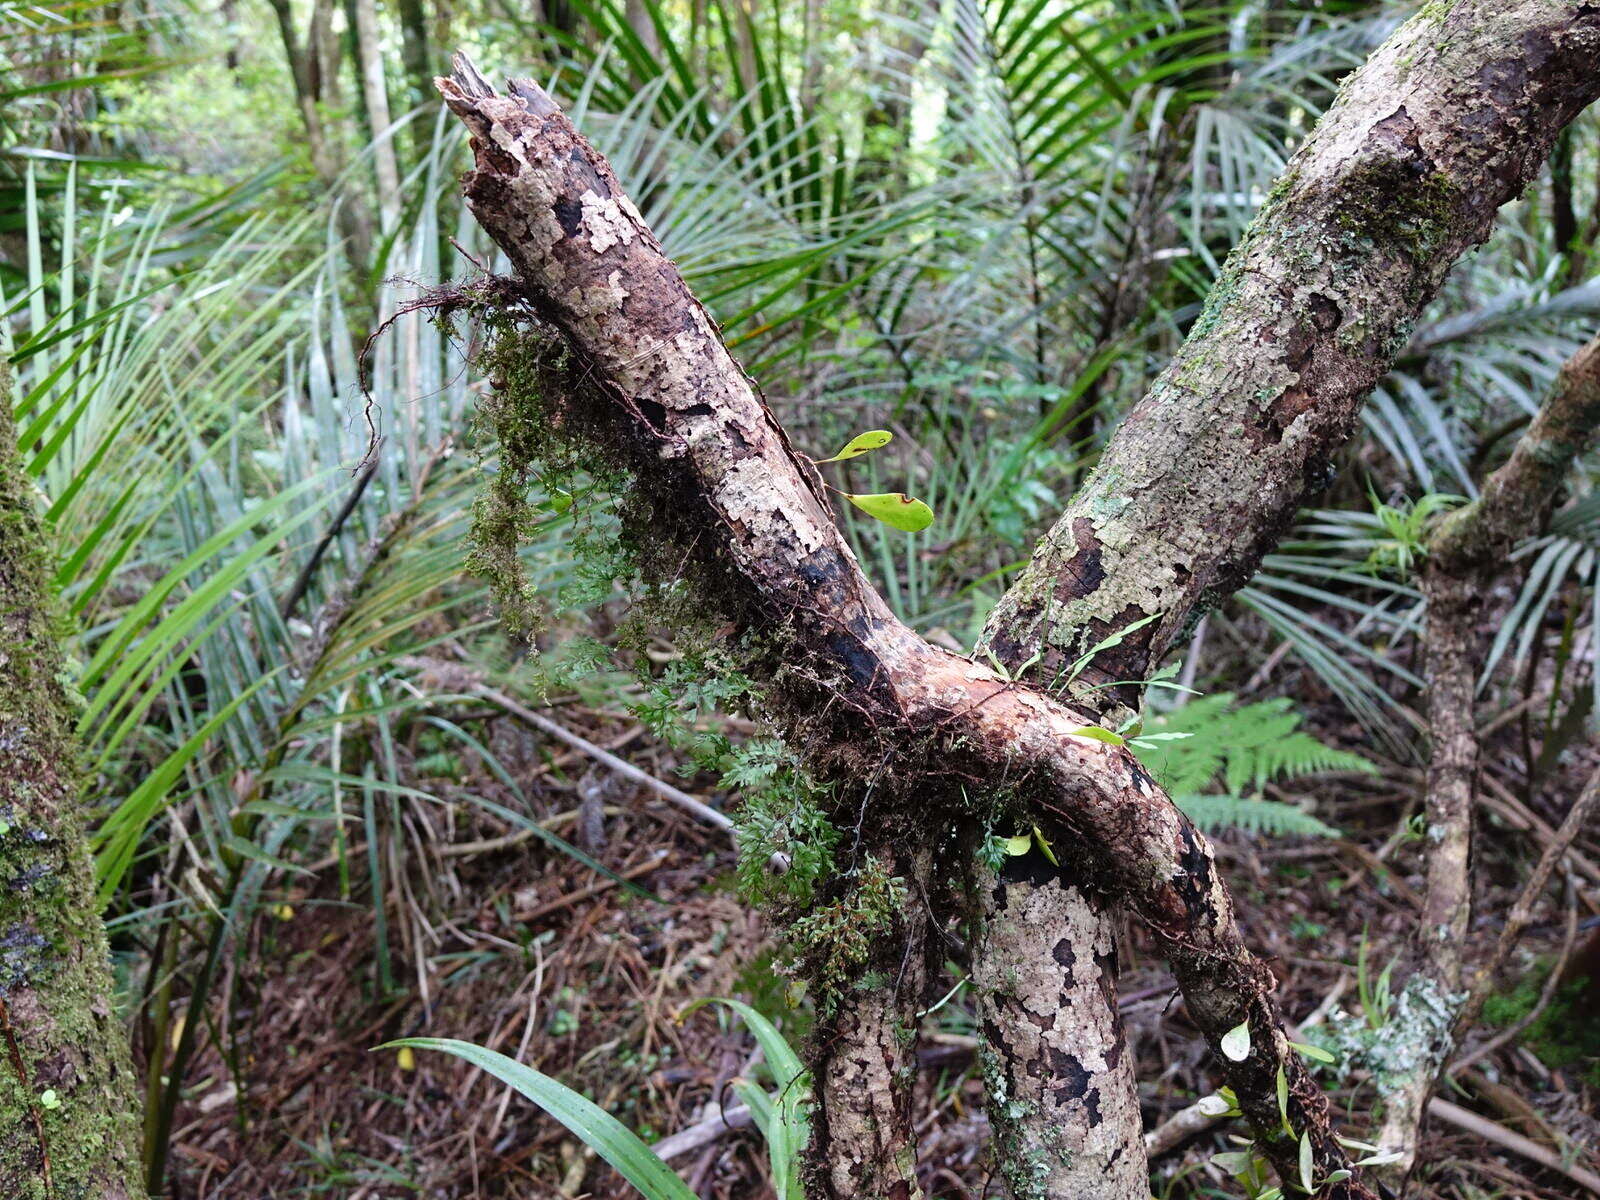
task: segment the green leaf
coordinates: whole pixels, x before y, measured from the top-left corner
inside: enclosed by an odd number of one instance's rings
[[[917,532],[926,528],[933,522],[934,514],[928,505],[903,493],[857,494],[843,493],[848,500],[867,514],[895,528],[908,532]]]
[[[1299,1146],[1299,1172],[1300,1182],[1308,1194],[1315,1193],[1313,1149],[1308,1130],[1301,1134]]]
[[[583,1096],[550,1077],[491,1050],[459,1040],[434,1038],[408,1038],[383,1044],[375,1049],[408,1047],[444,1051],[484,1069],[556,1118],[650,1200],[695,1200],[693,1191],[628,1128]]]
[[[1049,842],[1036,824],[1033,828],[1033,837],[1041,852],[1052,865],[1059,866],[1059,862]]]
[[[856,435],[839,451],[834,456],[816,461],[820,464],[853,459],[885,446],[892,440],[893,434],[885,430],[872,430]]]
[[[1090,725],[1073,728],[1067,731],[1067,735],[1084,737],[1115,746],[1122,746],[1126,744],[1126,740],[1120,735],[1112,731],[1096,725]]]
[[[1286,1134],[1292,1137],[1294,1132],[1289,1119],[1288,1108],[1288,1085],[1285,1067],[1280,1063],[1276,1075],[1276,1096],[1283,1128]]]
[[[1248,1019],[1227,1032],[1221,1039],[1220,1048],[1225,1057],[1234,1062],[1242,1062],[1248,1057],[1251,1046],[1251,1037]]]
[[[1240,1151],[1224,1151],[1213,1155],[1210,1161],[1220,1169],[1232,1175],[1242,1175],[1250,1170],[1253,1154],[1249,1149]]]
[[[1337,1062],[1337,1056],[1322,1047],[1313,1044],[1290,1041],[1289,1045],[1306,1057],[1318,1062],[1326,1064],[1332,1064]]]
[[[1195,1106],[1200,1113],[1208,1117],[1217,1118],[1228,1116],[1233,1110],[1233,1105],[1228,1099],[1219,1094],[1211,1094],[1200,1099]]]
[[[778,1087],[773,1113],[765,1127],[774,1187],[778,1200],[800,1200],[799,1156],[809,1138],[809,1118],[805,1108],[810,1092],[803,1063],[782,1035],[765,1016],[740,1000],[712,997],[693,1002],[680,1015],[685,1016],[708,1004],[720,1004],[730,1009],[743,1019],[760,1046]]]
[[[1004,839],[1006,853],[1010,856],[1021,856],[1027,854],[1032,846],[1032,837],[1026,834]]]

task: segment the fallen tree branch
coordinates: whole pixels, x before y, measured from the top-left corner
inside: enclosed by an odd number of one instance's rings
[[[1473,1135],[1496,1144],[1569,1179],[1600,1196],[1600,1174],[1581,1166],[1564,1161],[1562,1156],[1499,1124],[1448,1101],[1434,1097],[1427,1106],[1430,1115]]]
[[[609,770],[648,789],[705,823],[733,836],[734,824],[730,818],[696,798],[646,772],[538,713],[496,689],[480,685],[472,688],[476,694],[502,708],[510,714],[578,750]]]

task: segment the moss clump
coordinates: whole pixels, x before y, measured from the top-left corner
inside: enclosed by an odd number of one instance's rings
[[[541,527],[554,520],[568,519],[579,492],[615,495],[624,485],[622,474],[587,450],[586,444],[572,434],[564,417],[574,388],[569,352],[559,338],[536,326],[517,322],[491,310],[482,314],[491,337],[479,360],[491,379],[491,390],[481,398],[472,425],[472,441],[485,475],[485,485],[473,507],[467,568],[490,584],[507,631],[526,638],[539,628],[542,605],[523,558],[523,550]],[[609,513],[586,510],[576,522],[572,542],[575,576],[560,598],[564,605],[578,606],[606,598],[617,579],[632,573]]]
[[[1381,248],[1394,247],[1413,260],[1430,258],[1448,238],[1459,222],[1460,190],[1446,175],[1433,170],[1414,171],[1424,164],[1378,158],[1354,168],[1339,190],[1340,201],[1331,214],[1337,226],[1356,238]]]
[[[1551,1001],[1521,1036],[1521,1040],[1547,1067],[1576,1070],[1589,1085],[1600,1088],[1600,1025],[1588,1010],[1585,993],[1586,980],[1576,979],[1560,986]],[[1483,1012],[1483,1022],[1503,1029],[1514,1025],[1532,1011],[1541,993],[1550,968],[1546,966],[1543,970],[1526,976],[1511,990],[1495,994],[1486,1001]]]
[[[795,957],[815,991],[820,1010],[830,1012],[840,995],[856,981],[874,954],[875,942],[892,928],[895,914],[903,909],[908,895],[904,881],[891,875],[882,862],[870,855],[844,879],[845,893],[832,902],[816,907],[792,924],[789,937]]]

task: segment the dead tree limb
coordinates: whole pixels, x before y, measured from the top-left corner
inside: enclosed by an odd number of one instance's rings
[[[877,836],[916,846],[966,805],[968,790],[1013,796],[1018,816],[1047,823],[1084,876],[1123,901],[1149,926],[1185,991],[1192,1016],[1213,1045],[1240,1023],[1251,1029],[1251,1051],[1226,1071],[1269,1156],[1286,1176],[1296,1176],[1299,1135],[1309,1138],[1318,1179],[1348,1166],[1330,1127],[1326,1102],[1281,1031],[1270,972],[1243,943],[1209,845],[1126,750],[1075,732],[1088,723],[1083,713],[926,642],[895,618],[861,572],[835,523],[810,462],[797,455],[605,163],[535,85],[520,80],[499,97],[464,63],[453,79],[438,81],[446,102],[472,133],[476,164],[465,185],[473,213],[514,264],[532,317],[558,330],[575,359],[575,379],[599,386],[600,397],[546,397],[554,420],[629,466],[635,482],[629,515],[654,541],[681,548],[701,608],[715,608],[738,630],[747,673],[764,683],[772,716],[822,779],[877,781],[869,821]],[[1323,1186],[1326,1197],[1371,1197],[1358,1177]],[[1288,1082],[1287,1118],[1296,1136],[1285,1135],[1274,1086],[1280,1069]]]

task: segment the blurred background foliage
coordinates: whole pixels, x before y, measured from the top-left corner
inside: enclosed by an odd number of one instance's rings
[[[523,552],[549,613],[538,656],[501,631],[485,589],[466,572],[466,524],[495,448],[473,427],[476,330],[406,310],[425,288],[496,264],[457,198],[467,148],[434,99],[431,78],[458,47],[495,72],[538,76],[603,151],[801,447],[821,455],[865,427],[892,430],[893,446],[849,467],[857,491],[911,490],[938,513],[930,529],[906,535],[848,510],[839,519],[895,609],[932,639],[961,650],[1117,423],[1178,346],[1219,266],[1338,83],[1406,14],[1387,3],[1139,0],[541,0],[0,0],[0,339],[19,371],[10,404],[60,552],[102,891],[148,1085],[147,1153],[161,1174],[199,1061],[243,1081],[241,966],[261,951],[261,924],[308,894],[364,912],[371,950],[360,971],[371,1003],[428,990],[430,954],[406,912],[439,824],[536,834],[581,872],[616,870],[552,831],[485,730],[485,683],[530,701],[566,694],[613,714],[637,709],[638,681],[607,658],[628,600],[594,560],[610,519],[602,495],[550,507]],[[1326,491],[1249,587],[1202,623],[1181,660],[1184,685],[1303,708],[1318,732],[1400,778],[1420,762],[1415,556],[1440,495],[1472,496],[1600,313],[1600,116],[1572,126],[1543,175],[1453,276],[1381,388]],[[1600,680],[1600,506],[1587,465],[1549,529],[1530,525],[1482,687],[1523,743],[1514,770],[1531,787],[1588,726]],[[381,1189],[388,1171],[309,1144],[304,1159]],[[676,652],[657,638],[637,660],[658,673]]]

